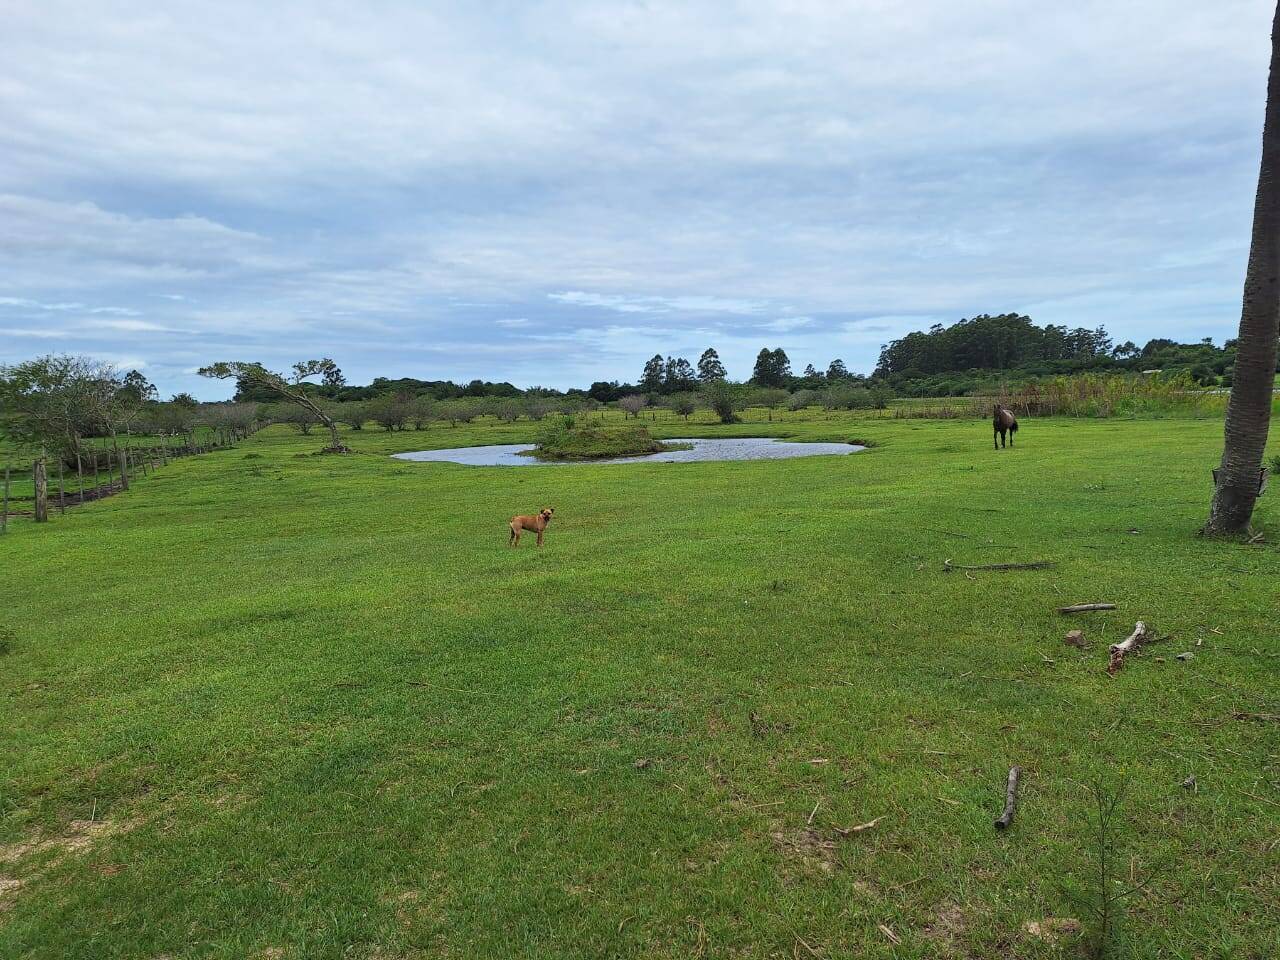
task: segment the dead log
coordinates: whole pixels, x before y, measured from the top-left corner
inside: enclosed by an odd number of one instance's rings
[[[1117,609],[1115,603],[1086,603],[1066,606],[1058,608],[1059,614],[1071,614],[1083,612],[1113,610]]]
[[[1003,563],[980,565],[965,565],[955,564],[948,558],[944,563],[944,571],[949,572],[953,570],[974,571],[1036,570],[1056,567],[1056,561],[1042,561]]]
[[[1129,653],[1137,651],[1142,644],[1150,638],[1147,626],[1144,622],[1138,621],[1133,632],[1124,640],[1109,647],[1110,657],[1107,672],[1113,676],[1122,666],[1125,658]]]
[[[1012,766],[1009,772],[1007,781],[1005,806],[1001,816],[993,822],[997,830],[1006,830],[1011,824],[1014,817],[1017,800],[1017,792],[1022,772],[1022,768],[1018,766]]]

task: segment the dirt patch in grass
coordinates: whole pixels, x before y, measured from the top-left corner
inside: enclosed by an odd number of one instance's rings
[[[824,876],[832,876],[838,865],[838,859],[835,841],[822,836],[810,828],[797,830],[776,830],[771,835],[774,845],[784,856],[788,864],[798,867],[802,872]]]
[[[933,918],[922,930],[922,935],[927,939],[935,941],[950,942],[965,931],[967,924],[963,910],[959,905],[952,903],[944,903],[938,907]]]
[[[1052,944],[1081,935],[1083,928],[1081,922],[1074,918],[1047,917],[1041,920],[1028,920],[1022,926],[1023,933],[1033,938]]]
[[[0,865],[19,868],[29,860],[45,860],[28,878],[21,879],[0,873],[0,911],[11,907],[18,891],[33,877],[38,877],[67,858],[83,852],[107,837],[127,832],[137,825],[137,821],[73,820],[68,824],[65,833],[55,836],[44,837],[38,836],[0,846]]]
[[[0,874],[0,913],[6,910],[11,906],[18,891],[23,885],[23,881]]]

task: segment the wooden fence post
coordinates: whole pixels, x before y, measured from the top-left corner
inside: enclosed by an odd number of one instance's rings
[[[119,454],[120,460],[119,467],[121,479],[121,490],[126,492],[129,488],[128,467],[128,461],[127,448],[119,448]]]
[[[35,459],[33,466],[33,476],[35,503],[35,522],[42,523],[48,521],[47,484],[46,464],[43,457]]]
[[[81,455],[78,448],[76,453],[77,463],[77,475],[79,502],[83,506],[84,500],[83,472]]]
[[[59,515],[65,515],[65,498],[64,475],[64,461],[60,455],[58,462],[59,468],[58,481]]]
[[[4,472],[3,495],[3,506],[0,510],[0,533],[7,533],[7,527],[8,509],[10,486],[10,467],[7,463]]]

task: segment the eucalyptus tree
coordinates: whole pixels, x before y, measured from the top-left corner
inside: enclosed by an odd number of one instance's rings
[[[716,349],[708,347],[701,355],[697,363],[697,377],[700,383],[705,386],[713,382],[725,380],[727,375]]]

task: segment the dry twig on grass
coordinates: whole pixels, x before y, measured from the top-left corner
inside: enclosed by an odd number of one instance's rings
[[[1115,610],[1117,606],[1113,603],[1088,603],[1071,605],[1058,608],[1059,614],[1071,614],[1083,612],[1098,611]]]
[[[835,832],[841,836],[845,837],[866,831],[873,828],[884,819],[884,814],[870,821],[845,828],[834,827]]]
[[[1023,768],[1014,765],[1009,772],[1007,781],[1005,806],[1001,816],[994,821],[995,827],[999,830],[1006,830],[1011,824],[1014,817],[1017,800],[1017,792]]]
[[[953,570],[972,571],[996,571],[1049,569],[1057,566],[1055,561],[1014,562],[978,565],[966,565],[956,564],[950,559],[946,559],[943,566],[945,572],[949,572]]]

